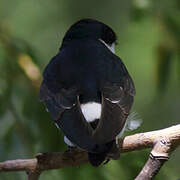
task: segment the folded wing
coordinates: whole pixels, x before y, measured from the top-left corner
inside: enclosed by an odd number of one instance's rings
[[[76,88],[72,88],[69,90],[65,89],[61,89],[58,93],[54,93],[48,89],[48,87],[45,81],[43,81],[43,82],[40,89],[40,100],[44,102],[48,111],[49,111],[55,123],[64,133],[68,139],[69,139],[75,144],[81,148],[88,151],[89,152],[101,152],[106,151],[106,146],[99,146],[93,139],[93,130],[89,123],[87,123],[81,111],[78,96],[78,91]]]
[[[106,83],[102,90],[102,112],[101,117],[99,123],[97,127],[93,133],[93,137],[96,142],[97,143],[101,144],[109,142],[116,138],[116,136],[120,133],[123,128],[125,124],[126,119],[129,114],[131,108],[133,103],[133,97],[135,94],[135,89],[132,81],[130,77],[128,76],[123,79],[122,79],[121,83]]]

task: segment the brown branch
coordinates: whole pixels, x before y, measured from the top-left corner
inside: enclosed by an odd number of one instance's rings
[[[143,180],[152,179],[158,172],[161,167],[168,159],[172,151],[174,151],[180,144],[180,124],[175,126],[164,129],[156,131],[141,133],[125,137],[119,140],[119,149],[121,153],[148,148],[153,148],[149,158],[147,162],[144,167],[136,178],[136,180]],[[87,153],[83,151],[77,150],[72,152],[55,152],[38,154],[35,159],[17,160],[13,160],[7,161],[0,163],[0,171],[26,171],[28,174],[28,180],[37,180],[42,172],[46,170],[63,168],[69,166],[77,166],[84,163],[88,163]]]
[[[150,153],[149,158],[145,165],[139,174],[136,178],[135,180],[149,180],[153,178],[159,171],[160,169],[163,165],[169,158],[171,145],[170,142],[169,143],[167,139],[162,139],[158,141],[157,141],[153,148],[152,152]]]
[[[155,156],[150,155],[148,160],[143,168],[139,174],[135,179],[136,180],[150,180],[158,173],[160,169],[167,160],[166,158],[159,159],[158,157],[153,157]]]

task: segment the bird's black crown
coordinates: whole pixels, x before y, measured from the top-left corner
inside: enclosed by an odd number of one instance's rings
[[[110,27],[103,23],[96,20],[90,19],[83,19],[81,20],[80,20],[71,26],[65,35],[63,42],[68,41],[70,41],[74,39],[81,39],[85,38],[98,39],[102,39],[106,44],[111,45],[116,42],[117,38],[115,33]]]

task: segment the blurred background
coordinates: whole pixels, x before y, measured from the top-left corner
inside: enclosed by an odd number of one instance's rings
[[[116,52],[123,60],[134,80],[137,92],[133,108],[143,120],[141,127],[135,131],[126,132],[125,135],[165,128],[179,123],[180,101],[180,0],[160,0],[156,1],[144,0],[127,0],[111,1],[107,0],[101,1],[94,0],[88,1],[81,0],[77,1],[53,0],[15,0],[11,1],[4,0],[0,0],[0,161],[11,159],[24,158],[32,158],[37,152],[60,151],[64,151],[66,147],[63,141],[63,134],[54,125],[49,115],[45,110],[44,106],[39,100],[39,87],[41,80],[41,75],[43,70],[52,57],[57,53],[64,35],[71,24],[82,18],[94,18],[103,22],[111,26],[116,32],[118,36],[118,44],[116,48]],[[48,180],[53,178],[53,180],[87,179],[108,180],[133,180],[147,160],[150,150],[136,151],[138,152],[125,153],[121,155],[121,159],[117,161],[112,161],[105,165],[98,168],[94,168],[88,164],[76,167],[44,172],[40,179]],[[156,178],[158,180],[177,180],[180,176],[180,149],[178,149],[172,155],[169,161],[165,164]],[[25,172],[14,172],[12,173],[0,173],[0,179],[5,180],[22,180],[26,178]]]

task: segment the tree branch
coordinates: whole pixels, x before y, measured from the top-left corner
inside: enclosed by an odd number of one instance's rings
[[[165,129],[149,132],[141,133],[125,137],[119,140],[119,149],[121,153],[133,151],[148,148],[153,148],[151,152],[148,160],[144,167],[136,178],[136,180],[147,180],[151,179],[157,174],[161,167],[168,159],[172,151],[174,151],[180,144],[180,123],[179,125],[173,126]],[[69,166],[77,166],[84,163],[87,163],[88,161],[87,153],[84,151],[77,150],[70,152],[54,152],[37,154],[36,158],[32,159],[23,159],[6,161],[0,163],[0,171],[26,171],[28,175],[28,180],[37,180],[42,172],[46,170],[63,168]]]

